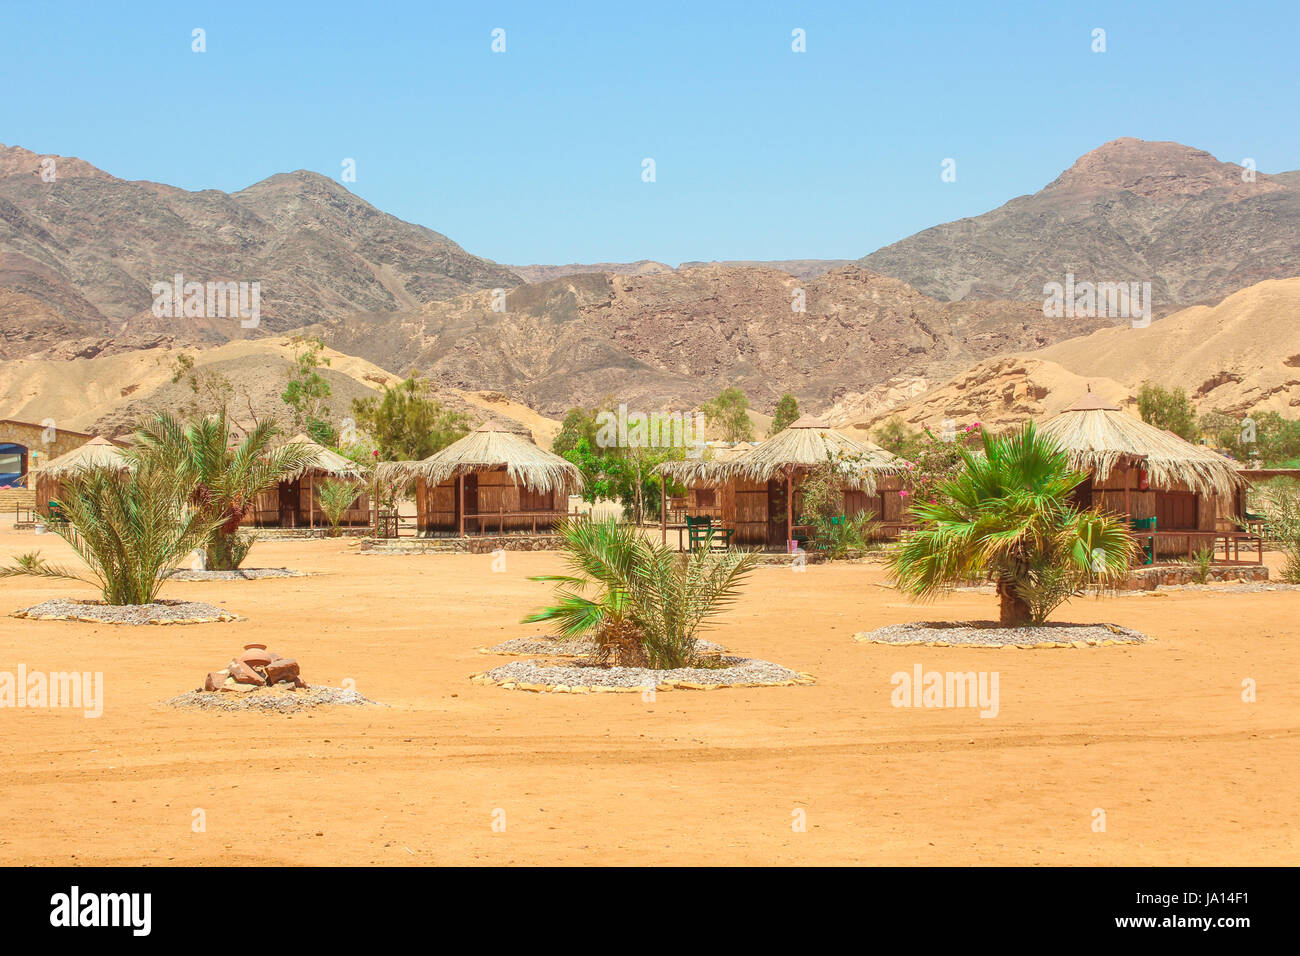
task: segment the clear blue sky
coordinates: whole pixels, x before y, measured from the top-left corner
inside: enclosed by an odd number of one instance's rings
[[[1299,3],[1287,2],[1030,3],[742,2],[561,3],[169,2],[0,2],[0,143],[83,158],[122,178],[160,181],[189,189],[237,190],[277,172],[307,167],[338,179],[344,157],[357,160],[356,193],[385,211],[443,232],[474,253],[507,263],[754,258],[854,258],[933,224],[980,213],[1047,184],[1079,155],[1117,136],[1178,140],[1234,163],[1251,156],[1265,173],[1300,168]],[[206,29],[207,53],[190,52],[194,27]],[[807,53],[791,52],[791,30],[806,30]],[[942,183],[939,164],[956,159],[957,182]],[[506,53],[493,54],[491,30],[506,30]],[[1096,27],[1106,29],[1106,53],[1090,51]],[[656,183],[640,179],[645,157],[656,160]]]

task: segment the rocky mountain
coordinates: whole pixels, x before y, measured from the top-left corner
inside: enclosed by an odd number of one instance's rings
[[[924,293],[945,301],[985,298],[1043,301],[1043,285],[1073,274],[1077,281],[1150,282],[1155,314],[1162,315],[1188,305],[1210,303],[1261,280],[1300,275],[1300,173],[1252,174],[1237,164],[1220,162],[1208,153],[1171,142],[1151,142],[1124,137],[1089,152],[1040,192],[1015,199],[988,213],[930,228],[858,260],[867,269],[904,280]]]
[[[218,342],[247,335],[237,320],[154,318],[152,285],[181,273],[187,281],[260,282],[261,325],[256,334],[279,331],[356,312],[401,309],[479,289],[510,288],[522,280],[506,268],[470,254],[443,235],[383,213],[324,176],[306,171],[278,174],[233,194],[212,190],[193,192],[155,183],[123,181],[76,158],[42,155],[0,144],[0,347],[7,356],[23,355],[71,337],[117,339],[164,334],[195,342]]]
[[[934,380],[983,357],[1045,345],[1108,324],[1105,320],[1044,318],[1038,304],[989,301],[945,303],[929,298],[904,283],[849,265],[806,282],[772,269],[711,266],[665,273],[630,276],[592,273],[521,286],[507,294],[504,312],[494,311],[490,293],[474,293],[410,310],[330,321],[314,327],[335,350],[363,357],[393,372],[416,368],[445,387],[495,389],[516,397],[547,415],[558,415],[571,406],[611,400],[645,408],[696,404],[730,385],[743,386],[755,407],[768,412],[782,392],[793,391],[807,410],[821,410],[848,393],[862,391],[904,373]]]
[[[1185,309],[1143,328],[1111,327],[1062,341],[1042,349],[978,362],[925,392],[862,409],[844,409],[832,419],[847,426],[868,430],[894,415],[915,426],[937,424],[948,417],[963,425],[977,420],[996,427],[1060,412],[1089,388],[1118,404],[1132,406],[1142,382],[1184,388],[1198,408],[1242,415],[1255,410],[1272,410],[1290,418],[1300,417],[1300,277],[1281,280],[1267,280],[1233,294],[1214,307],[1198,306]]]

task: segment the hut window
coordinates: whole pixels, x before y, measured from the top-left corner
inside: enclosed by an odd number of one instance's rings
[[[525,512],[532,511],[551,511],[551,497],[549,493],[538,492],[521,486],[519,490],[520,494],[520,510]]]
[[[712,508],[716,506],[716,496],[715,489],[711,488],[698,488],[694,490],[696,498],[696,507],[701,508]]]

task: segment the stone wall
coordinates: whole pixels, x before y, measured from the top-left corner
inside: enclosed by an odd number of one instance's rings
[[[1192,566],[1175,565],[1143,568],[1136,570],[1119,586],[1119,590],[1153,590],[1160,586],[1186,585],[1198,583],[1195,578],[1195,570]],[[1208,580],[1216,582],[1266,582],[1270,579],[1268,567],[1260,565],[1244,566],[1218,566],[1211,568]]]
[[[461,553],[484,554],[499,550],[512,551],[529,551],[560,550],[560,539],[554,535],[537,535],[510,534],[502,536],[423,538],[363,538],[359,550],[366,552],[399,554],[442,553]]]

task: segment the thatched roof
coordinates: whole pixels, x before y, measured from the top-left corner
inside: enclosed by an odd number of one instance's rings
[[[381,466],[380,477],[421,478],[430,485],[436,485],[452,477],[503,467],[513,482],[536,492],[547,493],[556,490],[566,493],[574,493],[584,488],[580,470],[569,461],[539,447],[522,434],[493,420],[489,420],[446,448],[419,462],[391,462]]]
[[[284,444],[304,445],[316,453],[313,463],[295,474],[285,476],[283,480],[292,481],[302,477],[307,473],[322,474],[332,477],[358,478],[362,476],[362,470],[355,462],[317,443],[304,433],[299,433]]]
[[[851,439],[811,416],[803,416],[788,427],[736,459],[720,466],[724,475],[760,483],[798,471],[816,468],[831,459],[839,463],[847,484],[873,493],[877,478],[903,473],[906,465],[895,456],[872,443]]]
[[[102,437],[96,436],[86,443],[33,469],[33,473],[39,477],[61,480],[71,475],[96,467],[127,468],[128,464],[124,457],[124,449]]]
[[[1193,444],[1170,432],[1158,428],[1127,414],[1090,393],[1075,405],[1039,426],[1040,433],[1051,438],[1067,452],[1072,469],[1092,472],[1098,480],[1105,480],[1115,467],[1146,469],[1151,487],[1166,488],[1182,483],[1202,494],[1229,494],[1245,485],[1231,460],[1205,447]]]
[[[657,471],[671,479],[689,486],[700,484],[717,484],[725,480],[726,476],[722,466],[736,460],[754,449],[757,444],[746,442],[740,442],[726,447],[707,446],[699,457],[667,461],[658,466]]]

